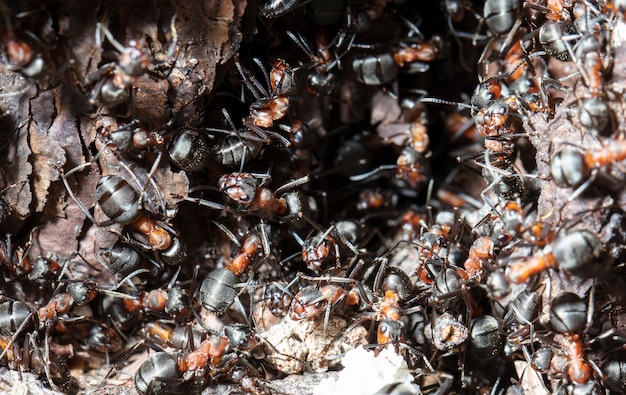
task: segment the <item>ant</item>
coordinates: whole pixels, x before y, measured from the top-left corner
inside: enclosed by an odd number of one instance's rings
[[[255,98],[255,102],[250,105],[250,117],[244,119],[244,126],[248,127],[252,130],[264,141],[269,141],[269,134],[277,138],[284,144],[289,147],[289,142],[278,134],[261,129],[273,126],[274,121],[280,120],[286,115],[290,105],[290,101],[288,95],[293,92],[296,86],[295,72],[283,59],[278,59],[274,62],[271,70],[268,75],[259,59],[253,59],[266,76],[267,84],[272,91],[266,90],[251,73],[243,68],[241,64],[237,60],[235,63],[243,80],[245,85]]]
[[[0,7],[0,38],[5,46],[9,69],[20,72],[26,78],[42,81],[47,79],[52,74],[48,71],[52,66],[49,50],[41,51],[40,49],[47,46],[31,32],[20,27],[18,20],[23,17],[39,11],[34,11],[26,12],[15,15],[9,10],[4,3]],[[10,96],[22,94],[23,90],[9,94]]]
[[[359,211],[367,212],[385,209],[395,208],[398,203],[398,196],[394,192],[378,188],[374,189],[370,188],[366,188],[361,191],[357,199],[356,208]]]
[[[165,391],[171,382],[180,382],[184,381],[183,374],[187,372],[193,373],[197,370],[206,366],[209,362],[209,358],[223,355],[225,347],[220,344],[216,344],[212,348],[210,343],[204,343],[203,347],[186,357],[174,355],[163,351],[156,353],[143,362],[135,374],[134,379],[134,386],[138,393],[143,394],[158,394]]]
[[[601,168],[626,159],[626,142],[622,140],[614,140],[609,146],[597,149],[586,149],[582,152],[572,147],[565,147],[554,154],[550,164],[550,169],[553,179],[558,186],[563,188],[568,187],[577,187],[576,191],[571,195],[570,200],[573,200],[589,186],[597,176]]]
[[[177,243],[173,243],[173,238],[171,232],[155,221],[144,211],[140,207],[139,196],[126,180],[119,176],[113,175],[108,175],[101,178],[96,187],[96,199],[103,212],[113,221],[122,225],[126,225],[130,224],[138,231],[147,237],[150,248],[159,251],[163,251],[168,250],[171,246],[177,247]]]
[[[487,261],[491,262],[496,260],[496,256],[494,252],[495,244],[491,238],[486,236],[482,236],[474,240],[469,251],[469,256],[465,262],[464,267],[468,275],[468,279],[474,279],[480,282],[482,277],[483,270],[483,261]]]
[[[123,342],[122,344],[123,337],[118,333],[117,328],[111,328],[104,324],[99,322],[98,322],[88,326],[88,332],[80,337],[80,341],[84,343],[82,346],[83,348],[91,351],[95,351],[106,356],[106,365],[109,366],[109,353],[120,351],[123,347]]]
[[[288,315],[293,321],[300,321],[306,319],[311,319],[324,312],[324,334],[330,321],[330,314],[333,309],[343,306],[355,306],[359,301],[354,293],[347,293],[342,287],[331,284],[326,284],[319,288],[314,286],[305,286],[294,295],[288,310]],[[334,278],[318,278],[305,276],[299,273],[299,277],[313,281],[320,280],[324,280],[349,281],[358,284],[357,280]]]
[[[236,244],[238,248],[235,252],[230,262],[226,263],[223,268],[217,268],[212,270],[202,281],[200,285],[200,300],[205,309],[213,313],[222,314],[234,303],[238,293],[236,287],[242,274],[258,265],[262,255],[264,259],[270,259],[270,244],[268,235],[271,232],[269,226],[262,222],[247,233],[240,242],[224,225],[217,224],[220,229]]]
[[[588,88],[592,98],[601,99],[604,93],[604,71],[607,67],[606,63],[608,63],[609,59],[604,59],[601,53],[601,44],[592,34],[581,39],[578,43],[576,49],[576,56],[577,62],[584,84]]]
[[[99,223],[94,217],[78,199],[68,184],[67,177],[73,173],[90,165],[94,162],[87,162],[74,168],[62,176],[62,180],[68,193],[85,215],[95,224],[99,226],[106,226],[110,223],[116,223],[122,225],[132,225],[135,230],[147,239],[148,245],[138,242],[143,248],[159,252],[162,260],[171,265],[178,265],[187,258],[186,246],[177,236],[175,231],[168,225],[160,221],[155,221],[148,212],[142,207],[143,187],[141,196],[123,177],[116,175],[108,175],[100,178],[96,187],[95,194],[96,200],[105,215],[109,216],[110,222]],[[162,208],[165,213],[165,203],[153,179],[149,177],[150,181],[157,192]],[[140,183],[135,174],[121,161],[121,166],[125,168],[138,184]],[[96,158],[105,150],[106,146],[97,154]]]
[[[177,326],[173,328],[167,325],[162,324],[158,322],[147,322],[143,329],[144,332],[148,338],[166,346],[182,350],[195,349],[195,345],[199,345],[202,341],[206,340],[208,333],[191,326]]]
[[[302,259],[308,268],[318,274],[324,270],[323,265],[329,258],[334,249],[335,265],[331,269],[337,269],[341,267],[340,254],[340,247],[346,247],[352,251],[356,257],[360,254],[355,245],[356,243],[363,240],[366,235],[366,229],[364,225],[353,221],[343,220],[333,224],[325,231],[320,231],[303,241],[294,232],[293,234],[297,239],[298,243],[302,245]]]
[[[262,322],[256,324],[266,328],[268,328],[264,321],[265,319],[263,311],[266,307],[274,317],[281,318],[288,312],[290,306],[291,306],[294,294],[291,292],[290,288],[298,279],[296,276],[289,284],[283,284],[279,282],[273,282],[270,284],[263,285],[263,292],[260,301],[262,304],[262,308],[261,313],[259,313]]]
[[[268,141],[268,136],[271,135],[282,141],[287,141],[286,146],[290,145],[289,141],[279,134],[271,131],[263,131],[259,127],[247,125],[242,129],[237,128],[227,110],[223,108],[222,113],[226,122],[231,130],[216,128],[204,128],[209,132],[217,132],[229,135],[212,147],[212,151],[215,157],[216,162],[227,167],[231,167],[239,166],[241,170],[245,164],[259,155],[263,149],[263,144]],[[255,133],[249,131],[253,129]],[[257,134],[260,130],[261,135]]]
[[[552,299],[549,312],[550,324],[554,330],[560,334],[559,341],[561,345],[561,351],[565,356],[567,362],[563,368],[565,376],[576,386],[588,385],[594,371],[600,378],[605,376],[593,361],[585,357],[584,352],[585,346],[595,341],[616,334],[614,329],[599,335],[591,341],[584,343],[584,332],[590,327],[593,317],[593,288],[589,297],[589,305],[579,296],[570,292],[563,292]],[[612,337],[619,340],[619,335]]]
[[[240,276],[249,269],[256,266],[262,253],[266,260],[270,255],[270,251],[268,234],[270,233],[269,226],[262,223],[246,234],[241,242],[237,241],[235,236],[223,226],[218,225],[239,247],[232,258],[230,262],[226,264],[224,268],[217,268],[212,270],[203,280],[200,287],[200,300],[202,304],[207,310],[218,314],[222,314],[232,305],[236,298],[238,292],[235,288],[239,281]]]
[[[338,84],[338,75],[332,71],[336,66],[340,66],[340,59],[343,54],[338,54],[331,50],[327,42],[326,34],[324,29],[319,28],[314,31],[314,38],[316,47],[315,51],[301,34],[288,31],[287,34],[290,38],[303,52],[309,56],[312,64],[306,67],[314,70],[307,75],[307,90],[310,94],[323,95],[330,95],[335,91]],[[333,43],[338,39],[336,37]]]
[[[176,283],[179,271],[171,275],[164,275],[159,282],[169,281],[166,287],[139,291],[135,289],[128,289],[123,292],[101,289],[100,308],[102,315],[107,317],[117,330],[134,330],[146,314],[152,314],[173,321],[187,321],[191,314],[190,295],[184,284]],[[114,289],[120,289],[121,281]],[[146,270],[141,268],[137,273]],[[126,277],[132,277],[134,273]]]
[[[99,130],[99,135],[105,139],[106,146],[114,146],[117,152],[127,153],[139,159],[143,158],[149,149],[156,149],[157,155],[150,172],[152,175],[156,170],[165,151],[168,155],[171,161],[180,168],[189,172],[199,171],[208,163],[210,150],[205,136],[197,131],[190,128],[184,128],[176,132],[173,131],[173,125],[183,112],[181,108],[177,114],[157,131],[151,131],[141,125],[139,121],[135,119],[126,124],[118,125],[116,127],[108,126]],[[182,106],[184,107],[194,102],[195,98]]]
[[[98,23],[96,29],[96,41],[98,45],[102,45],[101,33],[103,33],[108,40],[118,52],[116,61],[105,64],[86,78],[87,86],[92,88],[89,100],[91,104],[97,104],[107,107],[115,107],[128,101],[132,85],[136,82],[138,78],[146,74],[158,76],[160,74],[154,71],[159,65],[155,63],[145,44],[141,44],[135,40],[130,40],[126,48],[116,40],[106,26]],[[177,42],[177,33],[175,25],[176,14],[171,19],[170,27],[172,38],[168,54],[168,59],[174,58]],[[170,63],[169,68],[172,68]]]
[[[372,86],[385,85],[393,81],[396,77],[398,72],[398,68],[392,54],[388,52],[362,52],[354,57],[352,63],[352,68],[355,74],[356,79],[363,84]]]
[[[416,151],[411,145],[406,145],[402,150],[398,157],[395,165],[382,165],[366,173],[350,176],[350,180],[355,182],[371,179],[374,177],[380,177],[379,173],[386,172],[390,170],[395,170],[395,178],[402,184],[406,184],[407,188],[405,193],[409,193],[423,186],[430,176],[430,168],[425,156]]]
[[[531,347],[535,341],[535,322],[541,307],[542,294],[546,287],[544,283],[540,283],[537,285],[530,285],[525,289],[518,293],[515,297],[509,304],[502,320],[503,324],[503,329],[506,333],[506,339],[505,352],[508,357],[521,348],[525,357],[531,364],[533,359],[530,355],[525,344],[523,344],[525,336],[528,336]]]
[[[7,233],[5,242],[0,241],[0,263],[6,270],[11,277],[22,279],[27,278],[32,281],[39,283],[44,283],[49,280],[55,278],[61,270],[61,265],[53,259],[41,257],[32,260],[28,255],[28,246],[25,251],[21,246],[16,248],[12,244],[11,235]],[[7,273],[4,273],[5,279],[8,280]],[[27,245],[30,246],[30,240]],[[33,234],[31,231],[31,239]]]
[[[132,122],[114,127],[108,126],[101,129],[99,135],[108,140],[108,143],[116,147],[116,149],[141,157],[144,151],[149,148],[163,148],[166,144],[166,138],[161,134],[154,131],[150,131],[146,128],[138,125],[140,121],[134,120]]]
[[[140,292],[135,296],[129,295],[105,288],[92,281],[71,281],[65,285],[66,292],[55,293],[47,303],[38,309],[36,313],[40,327],[47,325],[58,319],[59,314],[66,313],[75,306],[83,306],[95,299],[98,294],[105,294],[117,298],[122,298],[127,314],[135,315],[139,312],[148,311],[155,313],[165,312],[170,317],[177,318],[181,317],[186,318],[189,314],[188,307],[189,303],[187,294],[181,287],[172,285],[174,277],[167,290],[159,289]],[[69,319],[64,321],[73,322],[82,318],[81,317]]]
[[[507,268],[506,275],[509,281],[515,284],[525,283],[532,276],[542,272],[548,268],[554,268],[558,267],[572,274],[580,276],[586,276],[590,275],[597,276],[599,267],[598,262],[602,257],[602,244],[595,234],[586,230],[573,230],[558,236],[553,243],[549,244],[545,247],[543,255],[537,255],[516,263]]]
[[[2,357],[0,357],[0,364],[8,366],[10,369],[22,371],[31,371],[42,377],[45,377],[52,388],[57,391],[68,391],[71,380],[69,369],[65,362],[55,353],[50,353],[40,347],[36,341],[36,335],[27,334],[23,347],[18,346],[15,342],[0,335],[0,350],[2,350]]]
[[[397,345],[404,337],[404,323],[399,319],[409,311],[403,308],[401,303],[407,300],[412,292],[412,284],[407,274],[400,269],[388,266],[386,258],[380,258],[381,262],[374,283],[374,302],[368,295],[360,281],[351,278],[329,277],[310,277],[299,274],[300,277],[314,281],[327,281],[354,284],[353,290],[349,292],[336,285],[328,284],[319,289],[312,287],[307,287],[295,295],[289,312],[290,318],[298,320],[313,317],[326,310],[324,325],[328,324],[331,310],[339,306],[356,306],[363,305],[370,309],[370,312],[364,312],[361,318],[346,329],[345,333],[349,332],[367,320],[372,320],[379,323],[376,337],[378,344],[383,345],[391,343]]]
[[[308,218],[311,206],[304,195],[296,191],[284,192],[309,182],[310,177],[306,176],[289,182],[273,191],[263,186],[271,179],[269,175],[258,175],[250,173],[237,173],[225,174],[218,180],[218,188],[232,200],[238,203],[242,212],[257,212],[270,219],[278,217],[283,221],[287,221],[297,218]]]
[[[392,56],[395,62],[398,67],[407,67],[409,73],[416,72],[423,72],[428,70],[427,64],[437,60],[445,47],[445,41],[441,36],[435,35],[429,40],[425,40],[421,32],[416,25],[405,18],[401,19],[410,29],[409,38],[406,38],[400,42],[400,48],[395,51]]]
[[[136,296],[128,296],[124,295],[124,306],[130,314],[135,314],[142,311],[146,311],[154,313],[164,313],[169,317],[177,319],[185,319],[190,315],[189,304],[189,295],[182,286],[173,285],[173,280],[177,277],[173,277],[167,289],[155,289],[148,291],[139,292]]]
[[[248,351],[256,348],[257,344],[254,333],[247,331],[242,326],[231,325],[224,328],[224,334],[214,333],[209,335],[198,344],[192,351],[175,355],[165,352],[158,352],[142,363],[135,375],[134,381],[136,390],[142,394],[157,394],[166,389],[169,382],[189,381],[202,375],[208,378],[215,378],[219,376],[227,375],[232,381],[244,384],[246,376],[250,382],[246,383],[258,391],[256,378],[251,377],[247,369],[238,369],[237,365],[241,363],[243,367],[249,364],[237,352],[242,351]],[[160,335],[170,338],[174,334],[166,333],[169,329],[161,327],[157,330],[164,333]]]

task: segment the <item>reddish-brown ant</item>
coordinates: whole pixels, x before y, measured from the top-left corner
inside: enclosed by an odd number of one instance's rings
[[[21,347],[11,340],[3,336],[0,336],[0,349],[3,355],[0,359],[0,364],[9,366],[11,369],[18,370],[32,371],[47,379],[51,387],[56,390],[67,390],[70,384],[70,373],[68,367],[57,354],[47,352],[40,347],[36,342],[34,336],[27,335],[23,346]]]
[[[135,229],[145,235],[149,241],[149,245],[156,250],[167,250],[172,244],[172,237],[169,231],[155,221],[139,208],[139,196],[131,186],[122,177],[110,175],[105,176],[100,179],[96,188],[96,199],[105,214],[112,220],[123,225],[132,224]]]
[[[339,65],[342,54],[338,54],[331,50],[331,46],[327,42],[326,32],[323,28],[319,28],[314,31],[315,45],[315,51],[301,34],[288,31],[287,33],[294,43],[308,55],[312,63],[309,67],[314,70],[308,73],[307,78],[307,89],[309,93],[320,95],[331,95],[334,91],[338,84],[338,77],[333,71],[334,67]]]
[[[275,121],[284,117],[287,113],[290,104],[288,95],[292,92],[295,87],[295,74],[293,69],[282,59],[277,59],[273,64],[272,69],[268,75],[268,84],[271,91],[266,90],[250,72],[244,69],[237,60],[235,63],[245,84],[255,98],[256,101],[250,105],[250,118],[243,121],[244,125],[251,128],[255,132],[264,140],[268,139],[267,131],[259,128],[268,128],[272,126]],[[255,59],[260,68],[264,70],[259,60]]]
[[[488,236],[483,236],[476,239],[472,244],[469,251],[469,258],[464,262],[464,267],[468,275],[469,279],[475,279],[480,282],[483,270],[483,260],[495,260],[494,249],[494,242]]]
[[[167,386],[168,382],[184,382],[203,377],[206,380],[225,375],[235,382],[241,382],[241,386],[249,386],[249,390],[259,391],[258,382],[247,369],[238,369],[237,365],[249,366],[240,352],[244,353],[253,349],[257,346],[256,336],[241,325],[234,324],[224,327],[224,333],[213,333],[207,336],[191,352],[180,354],[171,354],[164,352],[157,353],[144,362],[137,371],[135,375],[135,387],[139,393],[159,393]],[[172,337],[171,332],[165,328],[158,327],[159,336]],[[184,343],[189,344],[189,340]]]
[[[35,14],[39,14],[43,10],[36,10],[28,11],[17,14],[13,14],[5,3],[0,6],[0,37],[6,49],[6,56],[9,69],[20,72],[26,78],[44,82],[54,75],[58,75],[59,71],[54,69],[54,65],[51,59],[51,52],[53,44],[45,43],[35,34],[27,29],[22,22],[22,18]],[[29,23],[32,28],[40,28],[43,23],[35,18],[33,23]],[[13,92],[1,95],[0,97],[6,97],[21,94],[25,91],[23,90],[17,92]]]
[[[430,174],[430,168],[425,156],[417,152],[412,146],[409,145],[404,147],[398,157],[395,165],[384,165],[377,168],[366,173],[350,176],[350,180],[355,181],[361,181],[370,179],[382,172],[386,172],[390,170],[395,170],[395,175],[398,180],[406,184],[408,188],[406,192],[409,193],[409,189],[414,191],[424,185],[429,178]]]
[[[562,149],[555,154],[551,161],[550,168],[553,179],[558,186],[563,187],[579,187],[569,199],[572,200],[585,190],[594,180],[601,168],[626,159],[626,141],[622,140],[614,140],[607,147],[596,149],[586,149],[582,152],[572,147],[567,147]]]
[[[18,277],[23,277],[30,273],[33,269],[33,263],[23,248],[19,247],[13,246],[11,240],[11,235],[7,234],[6,242],[0,241],[0,262],[8,272]],[[51,267],[53,272],[58,272],[58,268]]]
[[[107,63],[87,77],[87,86],[91,87],[91,93],[89,99],[92,104],[99,104],[106,107],[114,107],[129,100],[131,88],[138,78],[147,73],[154,73],[150,67],[155,65],[153,58],[148,52],[147,46],[135,40],[131,40],[126,48],[116,40],[106,26],[98,22],[96,30],[96,41],[98,45],[102,44],[101,34],[103,33],[111,44],[119,52],[116,62]],[[177,43],[177,32],[175,26],[176,15],[171,20],[170,27],[172,34],[172,41],[167,58],[173,58]]]
[[[583,331],[590,325],[593,315],[593,288],[589,297],[589,306],[583,299],[571,292],[563,292],[552,299],[549,312],[550,324],[554,330],[560,334],[560,343],[567,362],[563,369],[565,376],[575,384],[579,385],[588,384],[594,371],[602,378],[603,374],[594,362],[585,357],[585,347],[593,341],[615,334],[614,329],[601,334],[596,338],[585,344]]]
[[[268,217],[273,218],[281,217],[288,218],[295,216],[306,215],[310,206],[305,200],[304,196],[296,192],[282,192],[308,182],[310,177],[306,176],[289,182],[273,192],[269,189],[263,186],[262,180],[266,180],[270,177],[266,175],[260,176],[249,173],[230,173],[222,176],[218,182],[218,187],[222,191],[231,199],[241,205],[242,211],[249,212],[258,212]]]
[[[143,190],[141,196],[123,177],[116,175],[108,175],[100,178],[95,190],[96,200],[103,213],[109,217],[111,221],[123,225],[132,225],[135,230],[144,237],[148,244],[136,242],[145,248],[161,252],[161,258],[170,265],[180,264],[186,257],[186,248],[183,242],[176,236],[176,232],[164,222],[155,220],[149,212],[143,208]],[[89,219],[99,226],[106,226],[109,224],[98,222],[82,203],[75,196],[67,181],[68,176],[92,164],[92,162],[87,162],[76,167],[63,175],[62,180],[70,196]],[[157,192],[158,197],[162,206],[162,212],[165,212],[165,204],[153,179],[148,175],[150,181]],[[140,183],[137,177],[124,163],[120,162],[137,183]],[[104,151],[105,146],[98,155]]]
[[[397,65],[401,67],[414,62],[422,62],[429,63],[435,61],[439,56],[444,44],[444,39],[438,36],[434,36],[431,40],[420,40],[419,42],[410,44],[404,43],[393,55],[394,60]]]
[[[356,205],[357,210],[366,212],[394,208],[397,204],[398,197],[394,192],[380,189],[372,189],[368,188],[361,191],[359,194]]]
[[[328,270],[341,268],[340,247],[349,249],[356,256],[360,254],[355,245],[365,238],[366,229],[363,224],[347,220],[334,223],[325,231],[321,230],[302,241],[294,232],[293,235],[302,246],[302,260],[306,264],[307,268],[317,273]],[[334,255],[335,264],[331,267],[326,267],[324,264]]]
[[[176,326],[175,328],[156,322],[147,322],[144,327],[144,331],[147,336],[161,344],[181,350],[191,350],[196,349],[196,346],[200,345],[202,341],[206,340],[208,333],[189,326]]]
[[[148,148],[161,148],[165,146],[167,142],[166,138],[159,132],[150,131],[144,127],[138,125],[139,121],[135,120],[127,124],[117,125],[116,127],[110,126],[104,128],[100,131],[100,135],[106,139],[119,150],[129,152],[139,156]]]
[[[507,278],[513,283],[519,284],[525,282],[532,276],[544,271],[548,268],[561,268],[573,274],[582,276],[595,275],[599,274],[597,263],[601,257],[602,248],[599,239],[594,233],[584,230],[574,230],[563,234],[556,238],[553,243],[543,248],[545,252],[541,255],[537,255],[509,266],[507,270]]]
[[[225,264],[224,268],[213,269],[203,280],[200,287],[200,300],[203,306],[209,311],[220,314],[224,313],[233,303],[237,296],[237,291],[235,287],[238,282],[241,275],[257,263],[262,254],[267,258],[270,256],[268,236],[270,232],[269,227],[262,222],[256,229],[252,229],[246,234],[241,242],[223,225],[217,224],[219,228],[227,234],[231,240],[237,244],[239,248],[234,254],[231,261]]]
[[[348,292],[338,285],[330,284],[326,284],[319,288],[312,286],[306,286],[294,295],[287,315],[294,321],[299,321],[305,319],[311,319],[324,312],[324,331],[327,327],[330,320],[330,314],[332,310],[341,306],[353,306],[359,304],[359,297],[353,292]],[[320,280],[324,278],[309,277],[299,274],[300,277],[311,280]],[[328,280],[347,281],[352,281],[349,279],[339,279],[331,277]],[[358,282],[351,280],[356,284]]]

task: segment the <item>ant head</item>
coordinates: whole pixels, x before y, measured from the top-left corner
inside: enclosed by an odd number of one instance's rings
[[[148,53],[146,44],[141,44],[135,40],[130,40],[128,46],[119,54],[118,63],[123,72],[133,77],[139,77],[146,73],[153,60]]]

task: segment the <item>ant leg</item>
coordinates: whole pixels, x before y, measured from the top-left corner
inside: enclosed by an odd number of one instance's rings
[[[210,221],[219,228],[236,246],[237,247],[241,247],[241,243],[235,235],[224,225],[215,221]]]
[[[31,312],[28,317],[24,321],[17,329],[13,335],[9,338],[4,349],[0,355],[0,360],[2,360],[7,353],[10,348],[15,342],[16,340],[24,329],[30,324],[30,320],[33,318],[35,313]]]
[[[330,321],[330,316],[332,308],[333,307],[331,303],[327,303],[326,308],[326,310],[324,316],[324,322],[323,335],[326,336],[328,325]]]
[[[99,22],[96,25],[96,43],[101,49],[103,42],[101,35],[103,33],[109,41],[115,48],[118,52],[123,53],[126,49],[120,42],[115,39],[110,31],[106,26]]]
[[[284,357],[288,359],[294,360],[300,363],[305,367],[305,371],[309,371],[307,372],[313,371],[311,365],[308,361],[304,360],[301,359],[294,356],[285,354],[281,352],[269,341],[264,337],[258,334],[257,333],[257,337],[271,348],[274,353],[279,356]]]
[[[50,327],[48,327],[45,332],[44,337],[44,348],[43,352],[44,356],[41,355],[39,348],[35,342],[34,338],[29,337],[33,347],[33,352],[38,359],[42,362],[43,368],[47,379],[49,383],[54,390],[59,391],[58,387],[56,385],[53,381],[51,377],[50,367],[51,365],[50,359],[49,342],[49,335]]]
[[[435,372],[435,370],[429,360],[424,353],[415,348],[404,343],[400,343],[400,347],[401,347],[419,356],[424,362],[426,366],[431,372]],[[441,382],[437,379],[438,382],[441,386]]]
[[[240,215],[240,213],[228,206],[218,203],[199,198],[197,198],[186,196],[181,200],[190,202],[213,209],[218,210],[222,210],[234,215]]]
[[[383,288],[381,288],[384,277],[384,272],[388,265],[388,258],[384,258],[380,259],[381,263],[378,270],[374,280],[373,289],[375,290],[379,290]]]
[[[136,289],[136,286],[130,280],[135,276],[142,273],[150,273],[150,270],[143,268],[134,271],[130,273],[119,281],[115,287],[112,289],[117,289],[121,287],[124,282],[125,282],[130,285],[133,289]],[[123,298],[136,299],[133,297],[125,294],[121,294]]]
[[[593,318],[595,306],[595,288],[593,285],[590,289],[588,300],[587,308],[586,321],[585,329],[584,329],[583,333],[588,333],[589,329],[593,326]]]
[[[310,182],[310,176],[308,175],[288,182],[275,190],[274,194],[278,196],[279,195],[280,195],[284,192],[305,184],[309,182]]]
[[[249,317],[248,319],[248,314],[246,311],[246,309],[238,296],[236,296],[234,302],[239,310],[240,314],[241,313],[246,325],[251,327],[251,323]]]
[[[163,213],[166,213],[165,203],[164,199],[158,187],[152,177],[152,176],[156,171],[162,157],[162,152],[159,151],[156,159],[150,171],[147,176],[149,182],[154,189],[156,195],[160,205]],[[142,183],[134,172],[130,169],[128,165],[122,161],[119,161],[119,163],[126,171],[135,182],[139,188],[141,192],[139,197],[139,201],[143,203],[147,199],[144,199],[146,195],[146,184],[142,184]]]
[[[268,89],[271,89],[271,86],[269,78],[269,74],[267,70],[259,58],[255,57],[253,60],[260,70],[265,80],[266,86],[267,84]],[[263,88],[260,85],[256,87],[259,88]],[[255,84],[259,84],[257,80]],[[258,91],[262,92],[262,89]],[[268,93],[268,97],[270,92],[266,92]],[[277,86],[281,86],[279,85],[277,84]]]
[[[175,24],[177,16],[178,15],[174,14],[171,20],[170,25],[170,29],[172,36],[172,42],[170,45],[167,56],[169,60],[173,57],[175,53],[177,53],[176,49],[178,41],[178,37],[177,30]],[[174,62],[176,61],[175,59]]]
[[[501,55],[506,53],[512,47],[515,36],[518,32],[521,26],[522,22],[523,22],[521,18],[517,18],[517,19],[513,26],[510,30],[505,39],[501,47],[499,52]]]
[[[17,91],[12,92],[0,93],[0,99],[8,98],[18,96],[20,96],[26,93],[31,87],[31,85],[28,85],[23,88]]]
[[[104,260],[100,254],[101,253],[95,253],[94,256],[95,258],[98,262],[105,270],[107,272],[112,275],[116,274],[115,273],[111,266]]]
[[[453,377],[446,377],[443,382],[438,389],[433,395],[441,395],[448,394],[449,390],[453,383]]]
[[[147,176],[149,181],[156,193],[161,209],[164,214],[166,213],[166,207],[165,200],[162,195],[153,177],[157,170],[159,165],[162,158],[163,152],[159,151],[155,160]]]
[[[479,82],[483,82],[486,76],[488,71],[488,65],[487,54],[489,50],[495,42],[495,36],[488,41],[483,50],[477,62],[477,66],[478,72]],[[474,42],[473,44],[475,47],[476,45]],[[482,19],[481,22],[482,24]]]
[[[114,372],[121,370],[119,368],[123,363],[127,361],[129,357],[137,351],[137,349],[145,345],[147,341],[143,339],[136,343],[121,356],[108,370],[106,374],[100,382],[96,385],[95,389],[102,388],[107,382],[109,378],[113,376]]]
[[[348,178],[352,181],[357,182],[365,180],[372,181],[379,178],[385,174],[379,174],[387,171],[394,170],[398,169],[396,164],[391,164],[389,165],[382,165],[368,172],[356,175],[351,176]]]
[[[591,172],[590,176],[578,187],[574,190],[572,194],[568,197],[566,201],[560,209],[559,212],[568,204],[572,202],[579,196],[594,182],[597,177],[599,173],[599,168],[594,168]]]
[[[265,221],[262,218],[260,221],[260,231],[261,241],[263,249],[264,259],[269,258],[271,254],[271,250],[268,232],[269,224],[266,229]]]
[[[151,65],[151,69],[147,72],[153,76],[162,79],[168,78],[171,73],[178,58],[181,48],[177,48],[178,40],[178,35],[175,23],[177,16],[178,15],[174,14],[170,22],[170,28],[172,39],[166,54],[167,60],[156,64]],[[190,44],[185,45],[189,46]]]
[[[254,76],[248,71],[243,68],[236,56],[235,64],[242,78],[244,84],[252,94],[257,102],[262,100],[261,93],[265,94],[265,90]],[[245,94],[244,89],[243,91],[244,86],[242,86],[242,99],[244,98]],[[241,100],[243,102],[246,100]]]

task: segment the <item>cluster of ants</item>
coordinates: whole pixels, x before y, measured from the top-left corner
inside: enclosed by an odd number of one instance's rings
[[[271,0],[248,4],[240,33],[227,38],[234,50],[212,87],[185,79],[199,60],[186,55],[206,44],[206,37],[189,34],[189,11],[159,2],[162,13],[144,35],[124,35],[131,16],[100,3],[90,34],[94,38],[93,65],[78,58],[69,47],[79,30],[63,5],[0,4],[0,37],[6,74],[25,80],[27,88],[0,93],[2,101],[21,100],[30,87],[72,96],[59,106],[87,129],[78,139],[84,162],[56,164],[59,178],[50,180],[50,200],[64,201],[64,212],[84,217],[76,250],[59,257],[40,248],[52,218],[42,211],[19,219],[10,196],[34,180],[4,180],[0,224],[6,235],[0,245],[0,364],[14,370],[35,372],[51,389],[67,392],[100,389],[120,380],[143,395],[202,390],[221,383],[236,384],[236,392],[256,394],[281,393],[274,383],[286,374],[333,369],[341,353],[361,345],[375,354],[388,347],[403,357],[413,380],[372,389],[372,394],[517,393],[626,393],[626,334],[623,330],[624,250],[622,191],[626,181],[618,163],[626,158],[623,136],[624,82],[620,67],[626,5],[619,1],[444,0],[430,4],[398,0]],[[194,92],[163,125],[146,117],[151,86],[165,86],[167,101],[186,89]],[[317,360],[308,359],[287,326],[311,325],[325,344]],[[6,110],[4,114],[19,129],[29,122]],[[22,140],[9,138],[2,150],[11,150]]]

